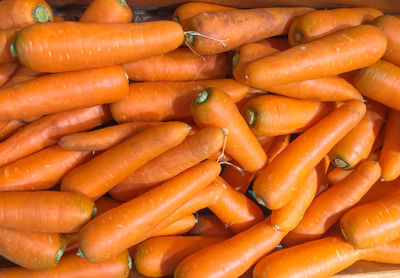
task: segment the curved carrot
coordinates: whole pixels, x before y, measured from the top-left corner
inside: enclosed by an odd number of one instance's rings
[[[170,236],[168,237],[164,237],[152,238],[145,241],[136,246],[134,254],[135,267],[139,273],[151,277],[159,277],[173,275],[174,272],[179,263],[188,256],[206,247],[223,241],[226,238],[221,237],[189,236],[185,237],[181,236]]]
[[[2,88],[6,88],[11,87],[19,83],[21,83],[35,78],[44,74],[32,70],[23,66],[20,66],[18,70],[15,74],[9,81],[4,84]]]
[[[279,209],[289,202],[299,185],[304,179],[307,174],[316,166],[334,145],[346,135],[349,131],[355,127],[365,114],[366,108],[362,102],[356,101],[350,101],[335,110],[297,138],[284,149],[261,173],[255,180],[253,188],[259,202],[271,209]]]
[[[185,48],[181,48],[168,53],[139,60],[124,64],[124,68],[128,75],[130,80],[139,81],[188,81],[208,79],[224,78],[226,71],[226,58],[225,54],[198,56],[189,49]]]
[[[219,278],[220,277],[238,277],[242,274],[263,256],[273,250],[279,243],[286,233],[280,231],[274,230],[270,223],[270,218],[267,219],[255,225],[249,229],[238,234],[224,241],[207,247],[191,255],[182,261],[178,266],[175,271],[174,277],[179,278],[188,277],[192,278],[209,277]]]
[[[329,184],[332,185],[336,184],[340,182],[348,176],[354,171],[354,169],[350,169],[348,170],[334,167],[330,172],[329,172],[327,176]]]
[[[395,17],[391,15],[384,15],[375,19],[372,24],[380,29],[386,35],[387,39],[387,48],[383,58],[387,60],[396,65],[400,66],[400,52],[399,48],[400,44],[399,33],[400,23],[400,19]]]
[[[131,246],[140,242],[148,237],[147,233],[157,226],[167,216],[176,210],[191,198],[198,192],[212,182],[220,174],[220,165],[216,162],[210,161],[206,161],[180,174],[167,182],[124,204],[105,213],[89,222],[80,232],[80,252],[91,262],[99,263],[111,258]],[[112,238],[113,240],[104,242],[104,238]]]
[[[11,29],[19,29],[32,24],[36,23],[40,23],[53,21],[53,14],[51,8],[46,1],[42,0],[5,0],[0,3],[0,30]]]
[[[189,233],[190,235],[199,236],[204,236],[223,237],[227,238],[233,236],[234,234],[228,227],[219,220],[217,216],[213,215],[198,215],[196,224],[192,230],[191,229]]]
[[[68,111],[52,115],[46,116],[25,126],[4,141],[0,143],[0,165],[3,166],[7,164],[29,155],[46,147],[55,144],[59,138],[66,134],[72,133],[93,128],[110,120],[110,113],[107,106],[95,106],[92,107]]]
[[[0,63],[3,63],[17,60],[17,58],[12,56],[12,54],[10,48],[11,45],[15,40],[18,30],[2,30],[4,31],[0,31]]]
[[[190,104],[199,92],[209,87],[217,87],[229,94],[234,101],[236,102],[249,92],[250,88],[231,79],[217,79],[215,80],[194,81],[186,82],[154,82],[134,83],[130,84],[130,90],[128,95],[119,101],[111,105],[112,115],[117,122],[142,121],[158,121],[182,118],[191,116],[190,108]]]
[[[304,100],[299,100],[281,96],[271,95],[262,95],[250,99],[243,108],[242,114],[253,132],[257,136],[275,136],[302,132],[313,125],[335,109],[335,103],[323,103]]]
[[[95,0],[90,2],[89,6],[87,7],[85,11],[82,15],[79,21],[82,22],[105,23],[128,23],[132,21],[132,12],[126,1],[127,0]]]
[[[400,112],[395,110],[390,109],[388,117],[385,128],[384,141],[380,157],[379,162],[382,168],[382,179],[385,181],[391,181],[395,179],[400,176]]]
[[[246,83],[251,86],[257,88],[268,88],[283,84],[302,81],[336,75],[342,73],[365,67],[379,60],[383,55],[386,49],[386,39],[384,35],[378,28],[368,25],[362,25],[334,33],[318,40],[294,47],[274,55],[265,57],[249,64],[246,69],[245,75],[247,78]],[[323,59],[315,59],[318,57],[323,57]],[[296,67],[292,67],[295,63]]]
[[[183,42],[183,31],[180,25],[171,21],[156,21],[152,22],[111,24],[105,23],[62,22],[32,25],[22,30],[18,35],[12,49],[13,54],[18,56],[19,60],[23,65],[40,72],[61,72],[110,66],[125,63],[168,52],[177,48]],[[59,44],[63,41],[68,41],[68,44]],[[32,47],[24,47],[28,44]],[[47,38],[44,42],[43,37]]]
[[[377,17],[383,14],[381,11],[371,8],[343,8],[341,9],[319,10],[308,13],[295,18],[290,28],[288,36],[290,45],[296,45],[319,39],[335,32],[355,26],[368,23],[372,21]]]
[[[163,229],[151,236],[156,237],[161,236],[176,235],[183,234],[190,231],[194,226],[196,223],[196,217],[192,214],[188,214],[190,215],[185,216]]]
[[[267,151],[268,163],[271,163],[274,158],[289,145],[290,139],[290,135],[282,135],[280,136],[276,136],[274,140],[271,145]]]
[[[2,86],[12,78],[17,72],[20,66],[20,64],[19,63],[15,61],[16,62],[8,62],[0,64],[0,87]]]
[[[161,125],[149,128],[131,137],[130,138],[97,156],[88,162],[76,168],[67,174],[62,181],[61,186],[61,191],[68,191],[79,192],[93,199],[98,199],[113,187],[128,177],[133,172],[147,162],[164,152],[182,142],[189,132],[191,127],[186,124],[178,122],[168,122]]]
[[[2,141],[6,139],[15,133],[26,124],[25,122],[18,120],[14,120],[10,121],[2,122],[3,126],[0,130],[0,141]]]
[[[329,155],[333,165],[339,168],[347,169],[355,167],[359,162],[365,160],[370,153],[375,140],[377,137],[387,114],[387,109],[384,105],[371,101],[367,101],[367,111],[365,115],[355,128],[353,129],[330,150]]]

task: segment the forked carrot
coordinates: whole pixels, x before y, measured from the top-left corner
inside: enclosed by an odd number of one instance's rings
[[[194,226],[195,225],[197,220],[195,216],[196,215],[190,214],[180,219],[158,232],[151,236],[155,237],[162,236],[176,235],[183,234],[190,231]]]
[[[329,172],[327,176],[329,184],[332,185],[336,184],[339,182],[340,182],[354,171],[354,169],[350,169],[348,170],[335,167]]]
[[[400,18],[396,18],[395,16],[389,15],[384,15],[375,19],[372,24],[380,29],[386,35],[387,39],[387,48],[383,58],[387,60],[396,65],[400,66],[400,52],[399,48],[400,42],[399,35],[398,31],[400,27]]]
[[[20,64],[16,61],[14,62],[8,62],[0,64],[0,87],[2,86],[12,78],[17,72],[20,66]]]
[[[44,74],[32,70],[23,66],[20,66],[18,70],[15,74],[9,81],[4,84],[2,88],[6,88],[11,87],[17,84],[33,79]]]
[[[282,135],[280,136],[276,136],[274,140],[271,145],[267,151],[268,163],[271,163],[274,158],[289,145],[290,139],[290,135]]]
[[[25,122],[18,120],[13,120],[11,121],[1,122],[3,126],[0,130],[0,141],[2,141],[6,139],[16,132],[26,124]]]
[[[197,220],[197,222],[194,227],[189,233],[190,235],[199,236],[225,237],[226,238],[233,236],[234,234],[228,227],[219,220],[217,216],[213,215],[198,215]]]
[[[104,23],[128,23],[132,21],[132,12],[126,1],[127,0],[95,0],[90,2],[89,6],[86,9],[82,15],[79,21],[81,22]]]
[[[379,161],[382,169],[382,179],[385,181],[390,181],[394,180],[400,176],[400,112],[395,110],[390,109],[389,113],[385,128],[384,141]]]
[[[4,31],[0,31],[0,63],[3,63],[17,60],[17,58],[12,56],[12,54],[10,48],[11,45],[14,41],[18,32],[18,30],[2,30]]]

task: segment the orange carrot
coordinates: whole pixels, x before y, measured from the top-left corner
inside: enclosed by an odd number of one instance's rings
[[[239,83],[231,79],[218,79],[216,80],[211,80],[184,82],[155,82],[133,83],[130,86],[130,92],[125,98],[111,105],[111,109],[114,119],[118,122],[141,121],[158,121],[182,118],[191,116],[190,108],[190,104],[199,92],[209,87],[216,87],[228,93],[235,102],[239,101],[241,98],[249,92],[250,88]]]
[[[290,135],[282,135],[276,137],[267,151],[268,163],[271,163],[274,158],[289,145],[290,139]]]
[[[178,220],[160,231],[159,231],[152,236],[156,237],[161,236],[176,235],[183,234],[190,231],[194,226],[196,223],[196,217],[192,214],[190,214]]]
[[[11,121],[1,122],[3,126],[0,130],[0,141],[2,141],[6,139],[15,133],[22,127],[26,124],[25,122],[18,120],[13,120]]]
[[[11,45],[14,41],[18,32],[18,30],[3,30],[5,31],[0,31],[0,63],[3,63],[17,60],[16,57],[13,57],[10,48]]]
[[[384,142],[381,153],[380,157],[379,162],[382,168],[382,179],[385,181],[391,181],[395,179],[400,176],[400,112],[395,110],[390,109],[388,119],[385,128]]]
[[[276,49],[280,51],[283,51],[288,49],[291,47],[287,38],[284,38],[276,37],[274,38],[269,38],[262,40],[261,40],[256,43],[261,43]]]
[[[375,151],[382,148],[383,146],[385,130],[385,123],[384,123],[380,130],[380,131],[374,142],[373,146],[372,147],[371,152]],[[390,111],[390,109],[389,108],[388,111],[388,115]]]
[[[21,64],[36,71],[45,72],[61,72],[111,66],[166,53],[175,49],[183,42],[183,31],[180,25],[171,21],[155,21],[151,22],[111,24],[103,23],[62,22],[32,25],[22,30],[18,35],[15,43],[11,48],[14,55],[18,55]],[[61,40],[71,42],[60,44]],[[40,37],[47,37],[45,41]],[[28,44],[32,47],[24,47]]]
[[[201,236],[226,237],[224,238],[226,238],[230,237],[234,235],[234,233],[214,215],[198,215],[197,220],[197,222],[194,227],[189,233],[190,235]]]
[[[136,244],[148,238],[147,234],[161,222],[167,216],[175,211],[218,176],[220,172],[220,165],[212,161],[206,161],[182,173],[158,187],[153,189],[134,199],[116,208],[110,210],[89,222],[80,232],[80,253],[84,256],[91,262],[99,263],[111,258],[127,248]],[[111,238],[114,240],[104,241],[104,238]]]
[[[223,170],[221,176],[225,181],[231,185],[233,189],[240,192],[244,194],[247,190],[249,186],[255,175],[255,173],[251,173],[247,171],[241,170],[240,171],[237,167],[241,168],[240,167],[239,163],[235,161],[231,161]],[[233,166],[231,165],[229,164],[233,164]]]
[[[398,264],[400,263],[399,257],[400,253],[400,240],[398,239],[393,241],[392,241],[380,246],[378,246],[374,248],[370,252],[366,251],[367,255],[363,257],[363,260],[381,262],[385,263]]]
[[[368,203],[387,197],[395,195],[399,193],[400,193],[400,180],[399,178],[393,181],[381,181],[381,180],[375,183],[371,188],[363,197],[358,203],[359,205]]]
[[[132,21],[132,12],[126,1],[127,0],[95,0],[90,2],[90,3],[81,17],[79,22],[107,23],[128,23]]]
[[[130,80],[139,81],[188,81],[208,79],[219,78],[224,78],[226,71],[226,58],[225,54],[198,56],[189,49],[185,48],[181,48],[166,54],[155,56],[124,64],[124,68],[128,75]]]
[[[110,120],[110,114],[107,106],[95,106],[92,107],[68,111],[52,115],[46,116],[36,121],[25,126],[4,141],[0,143],[0,166],[3,166],[7,164],[29,155],[46,147],[55,144],[59,138],[66,134],[72,133],[93,128]]]
[[[261,173],[256,179],[253,188],[259,202],[271,209],[279,209],[289,202],[299,185],[310,171],[317,165],[332,147],[348,133],[351,129],[355,127],[365,114],[366,108],[362,102],[356,101],[350,101],[335,110],[289,144]]]
[[[20,66],[18,70],[15,74],[9,81],[4,84],[2,88],[6,88],[11,87],[17,84],[33,79],[44,74],[32,70],[23,66]]]
[[[327,176],[330,186],[336,184],[340,182],[348,176],[354,171],[354,169],[346,170],[347,169],[336,168],[336,167],[332,169]]]
[[[8,63],[4,63],[0,64],[0,87],[2,86],[12,78],[17,72],[20,65],[18,62],[6,62]]]
[[[53,21],[56,22],[62,22],[66,20],[62,17],[60,16],[53,16]]]
[[[298,17],[294,20],[290,28],[288,36],[290,45],[296,45],[319,39],[335,32],[355,26],[368,23],[372,21],[377,17],[383,14],[381,11],[371,8],[341,8],[343,9],[320,10],[314,11]]]
[[[375,19],[372,24],[380,29],[386,35],[387,39],[387,48],[383,58],[387,60],[396,65],[400,66],[400,49],[399,51],[400,41],[398,31],[400,27],[400,19],[395,17],[391,15],[384,15]]]

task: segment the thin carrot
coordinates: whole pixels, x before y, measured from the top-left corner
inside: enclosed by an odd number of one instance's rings
[[[400,66],[400,52],[399,48],[400,44],[399,33],[400,23],[400,19],[395,17],[391,15],[384,15],[375,19],[372,24],[380,29],[386,35],[387,39],[387,48],[383,58],[387,60],[396,65]]]
[[[259,202],[271,209],[279,209],[289,202],[299,185],[304,179],[307,174],[317,165],[332,147],[348,133],[351,129],[355,127],[365,114],[366,108],[362,102],[356,101],[350,101],[335,110],[289,144],[261,173],[256,179],[253,188]]]
[[[190,235],[199,236],[204,236],[223,237],[227,238],[233,236],[234,234],[228,227],[219,220],[217,216],[213,215],[198,215],[197,220],[197,222],[194,227],[189,233]]]
[[[382,168],[382,179],[385,181],[391,181],[395,179],[400,176],[400,112],[395,110],[390,109],[387,122],[385,128],[384,141],[380,157],[379,162]]]
[[[231,161],[232,159],[233,158],[226,153],[221,150],[223,149],[219,150],[215,153],[209,157],[208,158],[208,159],[217,161],[222,162]]]
[[[157,226],[167,216],[175,211],[218,176],[220,172],[220,165],[216,162],[210,161],[206,161],[182,173],[158,187],[153,189],[134,199],[116,208],[112,209],[89,222],[80,232],[80,253],[84,256],[91,262],[101,263],[107,260],[118,254],[123,250],[146,239],[148,232]],[[104,238],[112,238],[113,240],[104,242]]]
[[[249,92],[250,88],[231,79],[218,79],[212,80],[182,82],[154,82],[134,83],[130,84],[130,90],[128,95],[121,100],[111,105],[111,109],[114,119],[118,122],[141,121],[158,121],[182,118],[191,116],[190,108],[190,104],[199,92],[209,87],[217,87],[229,94],[234,101],[236,102]]]
[[[180,25],[171,21],[155,21],[151,22],[111,24],[103,23],[62,22],[32,25],[22,30],[18,35],[15,43],[11,48],[14,55],[18,55],[19,60],[23,65],[40,72],[61,72],[111,66],[166,53],[175,49],[183,42],[183,31]],[[68,44],[60,43],[68,40]],[[28,44],[32,47],[24,47]],[[44,42],[43,37],[47,38]]]
[[[2,122],[3,126],[0,130],[0,141],[2,141],[6,139],[15,133],[26,124],[25,122],[18,120],[14,120],[10,121]]]
[[[297,45],[318,39],[319,39],[335,32],[355,26],[363,24],[369,23],[379,16],[383,14],[381,11],[371,8],[341,8],[343,9],[320,10],[314,11],[298,17],[294,20],[290,28],[288,36],[291,45]]]
[[[196,217],[192,214],[190,214],[178,220],[160,231],[159,231],[153,235],[153,237],[183,234],[190,231],[194,226],[196,223]]]
[[[20,66],[18,70],[14,76],[7,82],[4,84],[2,88],[6,88],[11,87],[19,83],[21,83],[35,78],[44,74],[32,70],[23,66]]]
[[[3,63],[17,60],[17,58],[12,56],[12,54],[10,48],[11,45],[14,41],[18,32],[18,30],[3,30],[5,31],[0,31],[0,63]]]
[[[348,170],[335,167],[329,172],[327,176],[329,184],[332,185],[336,184],[340,182],[345,178],[351,174],[354,170],[355,169],[350,169]]]
[[[4,141],[0,143],[0,165],[3,166],[7,164],[29,155],[46,147],[55,144],[59,138],[66,134],[72,133],[93,128],[110,120],[110,113],[107,106],[97,106],[63,112],[57,114],[46,116],[25,126]]]
[[[86,9],[82,15],[79,21],[81,22],[104,23],[128,23],[132,21],[132,12],[126,1],[127,0],[95,0],[90,2],[89,6]]]
[[[271,163],[273,159],[275,159],[276,156],[288,146],[290,141],[290,135],[282,135],[280,136],[276,136],[274,140],[271,145],[267,151],[268,163]]]
[[[0,87],[4,85],[6,83],[12,78],[14,77],[14,76],[17,72],[20,66],[19,62],[15,61],[16,62],[8,62],[0,64]]]

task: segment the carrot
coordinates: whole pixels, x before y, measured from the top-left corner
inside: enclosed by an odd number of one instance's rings
[[[386,49],[386,39],[383,33],[377,27],[366,25],[362,25],[334,33],[318,40],[294,47],[274,55],[265,57],[249,64],[246,69],[245,75],[247,78],[246,83],[251,86],[257,88],[268,88],[282,84],[302,81],[336,75],[342,73],[365,67],[379,60],[383,55]],[[297,67],[291,67],[294,63]]]
[[[5,0],[0,2],[0,30],[13,29],[19,29],[32,24],[36,23],[40,23],[53,21],[53,14],[51,8],[46,1],[42,0]]]
[[[257,196],[257,201],[271,209],[279,209],[289,202],[299,185],[304,179],[307,174],[317,165],[332,147],[348,133],[351,129],[355,127],[364,115],[366,110],[365,106],[362,102],[356,101],[350,101],[335,110],[289,144],[261,173],[255,180],[253,188],[254,192]]]
[[[21,83],[35,78],[41,75],[43,75],[43,73],[40,73],[27,68],[21,65],[13,77],[7,82],[2,86],[2,88],[6,88],[11,87],[19,83]]]
[[[154,237],[163,236],[176,235],[183,234],[190,231],[194,226],[195,225],[197,220],[195,216],[196,215],[190,214],[178,220],[160,231],[159,231],[153,235]]]
[[[223,144],[224,132],[221,128],[212,127],[202,129],[193,135],[188,137],[181,143],[156,157],[142,166],[131,174],[110,191],[111,194],[123,195],[126,194],[135,197],[154,187],[158,184],[165,181],[194,166],[209,157],[222,148]]]
[[[237,277],[244,273],[249,268],[260,258],[274,249],[279,243],[286,233],[280,231],[274,230],[270,223],[270,218],[267,219],[255,225],[249,229],[238,234],[224,241],[207,247],[189,256],[179,264],[175,271],[174,277],[179,278],[188,277],[192,278],[205,277]]]
[[[60,16],[53,16],[53,21],[56,22],[62,22],[66,20],[62,17]]]
[[[385,181],[391,181],[395,179],[400,176],[400,112],[395,110],[390,109],[387,122],[385,127],[384,142],[381,153],[380,157],[379,162],[382,168],[382,179]]]
[[[262,40],[261,40],[256,43],[261,43],[267,45],[280,51],[283,51],[288,49],[291,47],[287,38],[273,37],[275,38],[269,38]]]
[[[3,166],[7,164],[29,155],[46,147],[55,144],[59,138],[66,134],[72,133],[93,128],[110,120],[110,114],[107,106],[95,106],[92,107],[68,111],[52,115],[46,116],[36,121],[25,126],[4,141],[0,143],[0,165]]]
[[[371,151],[372,152],[382,148],[383,146],[384,138],[385,128],[386,124],[384,123],[380,130],[380,131],[376,139],[375,140],[373,145]],[[390,109],[388,109],[388,114],[389,116]]]
[[[37,71],[44,72],[59,72],[111,66],[166,53],[177,48],[183,42],[183,32],[180,25],[171,21],[155,21],[153,22],[131,23],[112,24],[102,23],[58,22],[59,23],[38,24],[27,27],[20,32],[11,48],[14,55],[18,55],[21,64]],[[42,37],[53,38],[43,41]],[[64,41],[68,41],[68,44],[59,44]],[[33,46],[28,48],[27,44]]]
[[[330,150],[329,155],[333,165],[339,168],[348,169],[355,167],[360,162],[366,159],[370,153],[375,140],[376,139],[387,114],[387,108],[383,105],[369,100],[367,103],[367,111],[365,115],[358,125],[343,138]]]
[[[378,246],[374,248],[369,252],[367,250],[367,255],[363,257],[363,260],[372,261],[395,264],[399,264],[400,244],[400,240],[398,239],[393,241],[392,241],[380,246]]]
[[[290,137],[290,135],[282,135],[280,136],[276,136],[274,140],[271,145],[267,151],[268,163],[271,163],[274,158],[289,145]]]
[[[400,193],[400,179],[397,179],[393,181],[381,181],[381,180],[375,183],[371,188],[363,197],[358,203],[359,205],[369,203],[384,198],[395,195],[399,193]]]
[[[330,185],[334,185],[340,182],[348,176],[354,171],[354,169],[350,169],[348,170],[334,167],[328,174],[327,177]]]
[[[324,37],[338,31],[359,25],[369,23],[379,16],[383,14],[381,11],[371,8],[341,8],[343,9],[320,10],[314,11],[298,17],[294,20],[290,28],[288,36],[290,45],[298,45]]]
[[[212,155],[208,157],[208,159],[217,161],[222,162],[230,161],[233,159],[228,154],[222,151],[222,150],[223,149],[219,150],[215,153]]]
[[[62,137],[58,142],[61,147],[68,150],[78,150],[82,151],[87,150],[105,150],[110,148],[124,141],[130,137],[150,127],[155,126],[161,124],[157,122],[135,122],[133,123],[128,123],[112,126],[110,126],[92,131],[86,132],[81,132],[67,135]]]
[[[74,254],[63,257],[58,264],[58,265],[50,269],[41,271],[31,271],[21,268],[16,267],[12,268],[4,268],[0,269],[0,276],[11,278],[33,278],[54,277],[65,278],[63,277],[90,278],[94,277],[101,278],[128,278],[129,276],[131,265],[131,260],[126,250],[124,252],[106,262],[99,264],[91,264],[86,260]]]
[[[0,31],[0,63],[3,63],[17,60],[16,57],[13,57],[10,48],[11,45],[15,40],[18,30],[13,29],[15,30],[6,30]]]
[[[1,122],[3,126],[0,130],[0,140],[2,141],[6,139],[15,133],[22,127],[26,124],[25,122],[18,120],[13,120],[11,121]]]
[[[249,186],[255,175],[255,173],[251,173],[247,171],[243,171],[238,169],[237,167],[241,168],[240,167],[239,163],[235,161],[232,161],[229,163],[234,165],[232,166],[228,164],[223,170],[221,176],[227,183],[231,185],[233,189],[242,193],[246,193]]]
[[[380,29],[386,35],[387,39],[387,48],[385,53],[383,59],[387,60],[396,65],[400,66],[400,52],[399,48],[400,42],[398,31],[400,27],[400,19],[395,17],[391,15],[384,15],[376,18],[372,23],[372,24]]]
[[[92,154],[87,151],[71,151],[65,150],[58,146],[53,146],[16,161],[0,168],[0,191],[16,191],[39,190],[46,190],[59,183],[64,176],[71,170],[80,164],[91,158]]]
[[[182,118],[191,116],[190,108],[190,104],[199,92],[209,87],[216,87],[228,93],[235,102],[239,101],[241,98],[249,92],[250,88],[231,79],[218,79],[211,80],[184,82],[154,82],[134,83],[130,84],[130,90],[128,95],[121,100],[111,105],[111,109],[114,119],[118,122],[141,121],[158,121]]]
[[[0,87],[2,86],[12,78],[17,72],[20,65],[18,62],[8,62],[0,64]]]
[[[62,256],[66,245],[66,241],[65,237],[59,234],[51,233],[43,233],[24,231],[2,228],[0,228],[0,254],[8,260],[25,268],[32,270],[43,270],[55,267]],[[10,276],[2,276],[6,278]]]
[[[90,2],[90,3],[81,17],[79,21],[82,22],[105,23],[128,23],[132,21],[132,12],[126,1],[127,0],[95,0]]]
[[[197,221],[194,227],[189,233],[190,235],[197,236],[204,236],[223,237],[227,238],[232,236],[235,234],[227,227],[214,215],[198,215],[197,220]]]
[[[167,216],[175,211],[218,176],[220,171],[220,165],[212,161],[206,161],[182,173],[161,185],[126,203],[105,213],[89,222],[80,232],[80,252],[91,262],[99,263],[111,258],[127,248],[136,244],[148,238],[147,234],[160,223]],[[112,241],[104,241],[104,238],[112,238]]]
[[[130,80],[139,81],[188,81],[208,79],[219,78],[224,78],[226,70],[226,58],[225,54],[198,56],[189,49],[185,48],[181,48],[168,53],[139,60],[124,64],[124,68],[128,75]]]
[[[247,102],[242,111],[243,116],[253,132],[257,136],[275,136],[301,132],[312,126],[328,114],[333,111],[335,107],[335,103],[324,103],[294,99],[286,97],[273,95],[262,95],[252,98]]]
[[[246,43],[274,36],[287,34],[290,25],[295,17],[314,10],[315,9],[301,7],[297,8],[266,8],[242,10],[237,9],[225,11],[220,11],[209,13],[203,13],[195,16],[189,20],[185,26],[185,42],[197,53],[201,55],[207,55],[220,53],[231,50]]]

